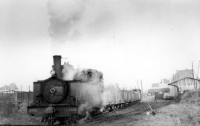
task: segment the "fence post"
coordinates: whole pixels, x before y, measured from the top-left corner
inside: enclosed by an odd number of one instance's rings
[[[28,105],[29,107],[29,103],[30,91],[30,85],[29,87],[28,98]]]
[[[21,86],[21,104],[22,102],[22,84]]]

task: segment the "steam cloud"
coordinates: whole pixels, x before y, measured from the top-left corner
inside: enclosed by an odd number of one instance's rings
[[[111,84],[104,87],[103,78],[103,74],[100,72],[96,70],[92,69],[76,69],[71,65],[68,63],[64,63],[62,72],[63,74],[63,79],[66,80],[78,80],[82,81],[80,87],[78,86],[76,90],[81,94],[79,99],[81,99],[81,101],[85,101],[79,107],[78,112],[84,114],[93,110],[93,107],[98,107],[100,108],[109,104],[116,104],[122,102],[126,102],[123,100],[127,100],[122,98],[123,91],[119,86],[118,84]],[[134,96],[129,94],[132,98],[136,96]],[[127,93],[124,97],[128,97],[127,95]]]
[[[74,69],[74,67],[68,63],[64,63],[62,72],[64,81],[65,80],[79,80],[84,82],[82,87],[78,89],[80,93],[82,98],[85,102],[79,106],[79,113],[90,111],[91,111],[94,106],[101,105],[101,100],[102,102],[101,95],[103,91],[103,75],[101,72],[91,69]]]
[[[120,91],[121,89],[118,84],[111,84],[104,87],[103,78],[103,74],[100,72],[96,70],[90,69],[76,69],[71,65],[68,63],[64,63],[62,73],[63,71],[63,79],[66,80],[80,80],[84,82],[83,86],[81,87],[80,92],[81,93],[83,98],[87,98],[85,100],[86,102],[79,106],[79,113],[81,113],[84,111],[91,111],[94,106],[97,106],[102,107],[98,105],[100,105],[104,106],[112,103],[113,104],[119,103],[120,102],[124,102],[121,96],[121,92]]]
[[[104,93],[103,91],[101,98],[102,96],[102,105],[104,106],[110,104],[116,104],[120,102],[124,102],[122,99],[120,92],[120,90],[121,90],[117,84],[116,85],[112,84],[109,85],[107,85],[104,89]]]
[[[69,64],[69,61],[68,63],[64,63],[62,71],[63,79],[66,80],[73,80],[75,75],[77,71],[78,70],[75,70],[73,66]]]

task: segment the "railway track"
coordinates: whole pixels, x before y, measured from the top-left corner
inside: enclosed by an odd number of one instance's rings
[[[99,124],[103,122],[108,122],[108,121],[120,119],[125,118],[128,116],[138,115],[146,112],[151,110],[147,104],[146,102],[142,102],[140,103],[136,103],[135,105],[131,106],[128,107],[124,109],[120,109],[113,111],[112,112],[101,115],[95,117],[90,120],[86,120],[84,125],[82,126],[91,126],[97,124]],[[166,102],[151,102],[149,103],[152,108],[155,109],[168,105],[172,102],[169,101],[164,101]]]

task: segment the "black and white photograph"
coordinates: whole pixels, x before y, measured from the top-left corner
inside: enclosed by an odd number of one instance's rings
[[[0,125],[34,125],[101,126],[200,126],[200,78],[199,74],[200,60],[200,0],[0,0],[0,113]]]

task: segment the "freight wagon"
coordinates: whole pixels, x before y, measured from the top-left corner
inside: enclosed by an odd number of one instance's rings
[[[104,108],[100,111],[110,111],[114,109],[122,108],[126,106],[128,106],[134,103],[135,102],[140,101],[141,99],[141,90],[136,89],[134,90],[121,90],[118,88],[108,88],[106,89],[105,89],[103,93],[103,97],[102,99],[103,103],[102,105]]]

